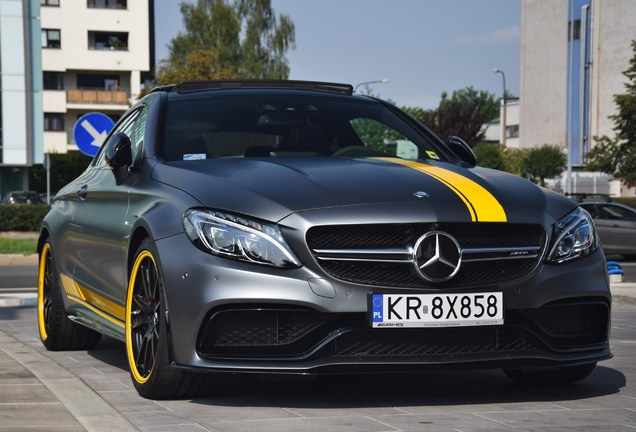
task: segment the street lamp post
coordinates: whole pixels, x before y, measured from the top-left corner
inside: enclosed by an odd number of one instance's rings
[[[383,83],[388,83],[389,81],[389,79],[384,78],[386,79],[368,81],[362,82],[357,84],[354,88],[354,93],[356,93],[358,88],[364,85],[376,84]]]
[[[507,112],[506,97],[506,88],[505,73],[501,70],[496,68],[492,71],[495,73],[500,73],[502,77],[503,83],[502,108],[503,106],[502,115],[502,143],[505,147],[506,141],[507,128],[506,117]]]

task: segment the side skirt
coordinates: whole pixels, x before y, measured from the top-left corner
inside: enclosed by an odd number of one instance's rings
[[[124,342],[125,338],[124,308],[103,297],[98,295],[86,288],[82,287],[70,277],[64,274],[60,274],[63,290],[67,315],[70,320],[96,331]],[[114,316],[114,314],[122,316]]]

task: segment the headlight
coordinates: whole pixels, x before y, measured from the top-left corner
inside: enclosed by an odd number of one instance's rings
[[[301,267],[299,262],[287,245],[278,226],[245,217],[217,211],[197,209],[189,209],[184,214],[183,221],[186,234],[195,245],[206,252],[221,256],[250,262],[278,267]]]
[[[594,225],[591,217],[588,212],[580,207],[559,220],[554,227],[552,247],[546,261],[550,263],[558,264],[574,260],[590,254],[598,248],[598,243]]]

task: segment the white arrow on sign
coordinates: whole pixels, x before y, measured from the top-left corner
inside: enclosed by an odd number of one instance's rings
[[[93,139],[91,145],[96,147],[100,147],[102,145],[108,134],[105,130],[100,133],[93,126],[88,120],[83,120],[80,125],[90,134]]]

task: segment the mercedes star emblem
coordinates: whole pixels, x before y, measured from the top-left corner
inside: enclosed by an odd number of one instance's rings
[[[413,255],[413,260],[416,271],[425,281],[436,283],[447,281],[456,275],[460,268],[462,255],[461,248],[456,239],[447,233],[439,231],[431,231],[419,238],[415,245]]]

